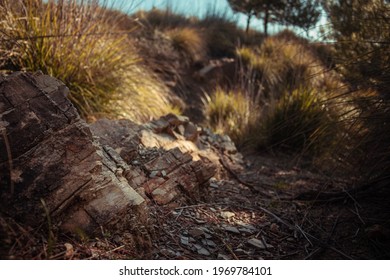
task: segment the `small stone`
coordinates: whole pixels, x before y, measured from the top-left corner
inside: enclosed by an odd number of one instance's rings
[[[248,241],[248,244],[258,249],[268,249],[273,248],[273,246],[269,244],[264,244],[263,241],[260,240],[255,238],[253,238]]]
[[[210,182],[210,185],[208,185],[212,188],[216,188],[215,189],[219,188],[219,185],[215,183]]]
[[[177,252],[174,251],[170,249],[169,249],[164,248],[160,250],[160,253],[165,256],[173,258],[177,256]]]
[[[131,165],[137,166],[140,165],[140,162],[136,160],[133,160],[131,163]]]
[[[194,244],[193,246],[194,246],[196,250],[199,250],[203,248],[202,246],[198,244]]]
[[[123,239],[120,235],[116,234],[113,236],[113,242],[117,244],[119,244],[123,242]]]
[[[202,230],[206,233],[211,233],[209,234],[213,233],[206,227],[200,227],[198,228]]]
[[[251,255],[251,253],[247,251],[240,248],[233,251],[235,252],[235,253],[239,255]]]
[[[247,224],[242,226],[249,230],[256,231],[256,227],[254,227],[254,226],[250,224]]]
[[[211,247],[216,247],[217,245],[216,243],[211,240],[203,239],[202,241],[203,245]]]
[[[217,257],[217,259],[222,260],[230,260],[231,258],[229,256],[219,253]]]
[[[249,235],[253,233],[253,231],[246,228],[239,228],[239,231],[242,233]]]
[[[206,249],[202,247],[203,248],[198,249],[197,252],[197,253],[201,255],[208,256],[210,255],[210,252]]]
[[[277,224],[273,223],[270,225],[270,230],[273,232],[278,232],[279,230],[279,226]]]
[[[159,173],[159,171],[152,171],[149,176],[151,178],[155,178]]]
[[[72,245],[69,243],[65,243],[64,245],[66,249],[65,258],[70,259],[68,258],[72,258],[74,254],[74,250],[73,245]]]
[[[167,172],[164,170],[162,170],[161,173],[162,177],[165,178],[167,177]]]
[[[189,238],[184,236],[180,236],[180,241],[182,245],[188,246],[189,244]]]
[[[197,238],[204,235],[204,231],[198,228],[194,228],[190,230],[189,231],[189,235],[195,238]]]
[[[246,233],[253,233],[257,230],[256,229],[253,225],[244,223],[240,221],[238,221],[237,224],[241,226],[240,227],[239,230]]]
[[[212,235],[205,233],[205,238],[208,239],[212,238]]]
[[[179,125],[177,128],[177,130],[183,137],[185,133],[185,127],[183,125]]]
[[[221,212],[220,216],[225,219],[229,219],[235,216],[235,213],[227,211],[223,211],[225,212]]]
[[[172,215],[176,216],[180,214],[180,213],[173,210],[172,213]]]
[[[228,226],[224,226],[225,231],[226,231],[231,233],[240,234],[240,232],[236,227]]]

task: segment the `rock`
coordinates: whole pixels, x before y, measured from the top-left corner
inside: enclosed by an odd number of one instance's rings
[[[253,239],[248,240],[248,244],[258,249],[268,249],[273,248],[273,246],[269,244],[264,244],[263,241],[260,240],[255,238],[251,238]]]
[[[220,216],[224,219],[229,219],[235,216],[235,213],[227,211],[222,211],[224,212],[221,212]]]
[[[210,252],[206,249],[202,247],[198,249],[197,248],[197,252],[199,255],[210,256]]]
[[[180,236],[180,241],[182,245],[188,246],[189,244],[189,238],[185,236]]]
[[[253,231],[246,228],[239,228],[239,231],[244,234],[249,235],[253,233]]]
[[[200,229],[204,232],[209,234],[213,234],[212,233],[209,228],[205,227],[199,227],[199,229]]]
[[[211,240],[206,239],[202,239],[202,241],[203,245],[211,247],[215,247],[217,246],[216,243]]]
[[[154,178],[158,176],[160,173],[159,171],[151,171],[150,175],[149,176],[150,178]]]
[[[101,233],[101,227],[107,229],[129,229],[146,220],[147,212],[144,198],[136,192],[123,176],[123,167],[127,165],[114,150],[96,141],[89,127],[79,116],[75,108],[65,97],[67,89],[60,81],[42,74],[15,73],[0,80],[0,129],[2,133],[0,140],[0,169],[7,172],[0,172],[0,210],[26,224],[34,227],[46,222],[48,212],[54,226],[70,231],[80,230],[90,233]]]
[[[228,232],[236,234],[240,234],[240,232],[236,227],[228,226],[223,226],[224,230]]]
[[[160,254],[161,254],[166,257],[173,258],[174,258],[180,255],[181,254],[170,249],[163,248],[160,250]]]
[[[253,254],[252,253],[241,248],[237,248],[239,249],[235,249],[234,252],[238,255],[244,255],[248,256]]]
[[[274,232],[279,232],[279,226],[277,224],[273,223],[270,225],[270,230]]]
[[[229,256],[219,253],[217,257],[217,259],[222,260],[230,260],[231,258]]]
[[[241,224],[241,226],[247,229],[252,231],[256,231],[257,230],[256,227],[250,224]]]
[[[198,228],[194,228],[192,229],[191,229],[188,231],[189,235],[193,237],[194,238],[198,238],[202,236],[204,236],[205,232],[204,234],[204,231]]]
[[[122,155],[130,160],[126,163],[130,166],[135,161],[140,162],[140,170],[128,168],[125,172],[125,176],[128,181],[133,184],[136,190],[141,189],[145,190],[145,195],[160,205],[164,205],[180,199],[182,197],[189,198],[195,201],[199,199],[199,194],[202,194],[201,189],[206,187],[206,182],[215,174],[216,166],[206,158],[194,160],[192,155],[187,152],[183,152],[186,148],[181,149],[179,144],[188,143],[195,145],[191,142],[177,142],[172,138],[167,138],[154,133],[152,128],[156,131],[164,131],[164,127],[186,121],[186,118],[174,117],[172,114],[167,117],[163,117],[161,122],[155,121],[138,128],[133,127],[127,122],[112,121],[112,126],[106,125],[107,120],[99,120],[92,125],[93,132],[100,138],[103,137],[104,143],[112,145],[115,150],[124,151],[134,151],[131,156]],[[123,144],[117,139],[112,137],[108,138],[104,135],[116,135],[111,133],[113,126],[124,134],[133,141],[128,141]],[[150,174],[147,178],[142,171]],[[133,145],[133,147],[124,147],[124,145]],[[163,126],[161,129],[157,129],[158,125]],[[156,147],[165,147],[162,149],[156,149]],[[176,142],[178,146],[172,145]]]
[[[69,243],[65,243],[64,245],[66,249],[65,255],[65,259],[71,259],[74,255],[74,249],[73,245],[72,245]]]

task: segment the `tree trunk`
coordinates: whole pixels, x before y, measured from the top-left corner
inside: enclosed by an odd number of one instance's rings
[[[264,34],[267,38],[268,34],[268,28],[269,16],[270,16],[269,12],[269,8],[267,6],[265,10],[264,21]]]
[[[250,24],[252,17],[252,13],[249,13],[247,17],[246,31],[246,35],[248,35],[249,31]]]

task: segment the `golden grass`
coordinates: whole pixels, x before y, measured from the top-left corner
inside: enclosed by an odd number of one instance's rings
[[[70,89],[70,99],[76,106],[84,117],[94,115],[118,116],[125,110],[133,110],[131,114],[134,121],[140,121],[144,119],[146,114],[150,114],[147,118],[171,111],[164,95],[164,90],[151,90],[139,81],[151,82],[155,81],[151,74],[145,73],[147,69],[140,70],[139,59],[135,50],[131,45],[127,33],[119,32],[112,20],[108,21],[105,15],[106,10],[98,6],[91,0],[81,1],[70,0],[57,2],[53,1],[45,2],[38,0],[15,1],[4,0],[0,8],[0,29],[4,31],[0,35],[0,65],[3,70],[41,71],[62,80]],[[160,105],[141,103],[146,100],[164,100]],[[130,108],[122,106],[126,104],[131,104]],[[156,81],[155,86],[162,85]]]
[[[210,95],[206,95],[204,101],[204,109],[207,125],[217,133],[224,134],[228,134],[236,144],[240,145],[247,141],[247,135],[252,126],[259,116],[260,111],[247,95],[241,91],[225,90],[219,87]]]
[[[337,74],[326,67],[318,57],[308,41],[288,32],[284,32],[276,36],[269,37],[258,47],[242,47],[237,49],[237,54],[242,64],[238,72],[240,76],[233,88],[239,88],[241,93],[237,96],[228,91],[222,93],[220,89],[208,99],[205,112],[210,126],[219,132],[229,134],[234,140],[264,148],[280,149],[312,155],[318,155],[326,153],[339,140],[341,135],[346,135],[344,128],[357,111],[349,97],[344,95],[346,88]],[[246,101],[240,102],[240,97],[244,97]],[[339,147],[346,144],[339,141]],[[236,114],[241,117],[230,117]],[[242,102],[246,107],[240,105]]]
[[[330,47],[323,46],[319,47],[318,44],[314,44],[310,43],[306,40],[295,35],[290,31],[284,31],[272,37],[268,37],[261,45],[253,48],[247,47],[242,47],[237,50],[237,55],[241,58],[245,65],[257,73],[258,80],[268,95],[277,99],[283,95],[286,90],[293,90],[303,86],[314,88],[324,92],[332,93],[339,93],[345,88],[338,74],[334,71],[330,70],[331,63],[329,57],[324,57],[331,55],[332,51]]]
[[[183,54],[189,61],[194,62],[199,61],[204,59],[206,55],[206,49],[205,40],[199,30],[194,28],[188,27],[184,27],[180,28],[176,28],[168,31],[166,33],[171,40],[172,44],[175,49]]]
[[[139,11],[133,16],[139,20],[143,26],[154,28],[163,29],[171,29],[177,27],[183,26],[187,26],[197,20],[194,18],[188,18],[185,16],[174,12],[171,8],[167,8],[163,10],[155,8],[151,9],[153,10],[147,11]]]

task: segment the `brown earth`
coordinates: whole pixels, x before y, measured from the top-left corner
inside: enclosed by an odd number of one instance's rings
[[[166,259],[388,259],[390,246],[388,223],[390,213],[384,205],[384,196],[352,198],[346,193],[341,196],[329,194],[334,191],[340,194],[339,190],[349,187],[347,182],[306,171],[294,166],[290,158],[286,157],[282,160],[269,155],[258,154],[245,156],[245,164],[240,171],[237,167],[227,167],[230,178],[212,181],[208,188],[206,198],[193,204],[150,205],[153,230],[150,235],[140,235],[134,243],[134,236],[124,232],[112,234],[102,229],[102,236],[95,238],[81,236],[59,234],[52,248],[48,248],[47,236],[38,228],[26,228],[9,219],[1,219],[13,233],[10,237],[11,243],[10,257],[27,259]],[[326,191],[328,197],[316,200],[312,195],[313,191],[319,195]],[[292,199],[303,192],[310,195],[303,200]]]
[[[0,258],[21,259],[347,259],[388,259],[390,250],[390,212],[388,207],[389,189],[385,185],[377,187],[372,192],[373,186],[354,187],[350,178],[326,174],[314,169],[309,161],[282,154],[248,152],[242,157],[228,138],[215,135],[192,124],[186,118],[171,116],[137,127],[127,121],[108,122],[102,119],[89,128],[73,115],[67,115],[70,123],[87,130],[82,141],[92,141],[108,170],[98,174],[114,178],[110,187],[123,186],[125,177],[145,201],[149,213],[142,223],[129,224],[133,219],[121,221],[120,216],[115,217],[115,227],[109,227],[112,223],[110,216],[121,215],[120,211],[104,217],[98,210],[94,215],[108,226],[100,226],[98,233],[88,233],[83,231],[68,233],[53,225],[47,215],[38,223],[29,223],[17,216],[2,210],[0,217]],[[74,112],[64,105],[61,85],[56,82],[49,89],[55,91],[55,98],[53,113],[57,107],[67,113]],[[171,158],[178,160],[177,166],[170,171],[153,173],[154,167]],[[75,196],[70,205],[96,205],[90,196]],[[55,145],[55,126],[40,136],[48,139]],[[35,91],[43,99],[51,95],[42,91]],[[45,174],[55,181],[49,173],[36,174],[40,181]],[[161,190],[167,190],[171,196],[161,196]],[[70,165],[71,173],[77,174],[75,165]],[[101,181],[95,179],[95,188],[99,188]],[[37,115],[34,120],[43,120],[45,116]],[[151,189],[149,182],[160,182]],[[62,218],[73,211],[60,213]],[[185,180],[170,180],[176,176]],[[7,106],[4,116],[11,112]],[[80,202],[80,197],[91,199]],[[1,164],[7,165],[6,156]],[[69,172],[63,169],[64,174],[68,177]],[[30,102],[28,106],[33,106],[37,102]],[[164,148],[155,149],[156,144]],[[115,172],[111,171],[111,167],[117,168]],[[3,179],[2,186],[8,186]],[[28,136],[21,134],[20,139]],[[15,122],[17,128],[21,123]],[[48,128],[42,124],[41,129]],[[60,132],[68,130],[60,128]]]

